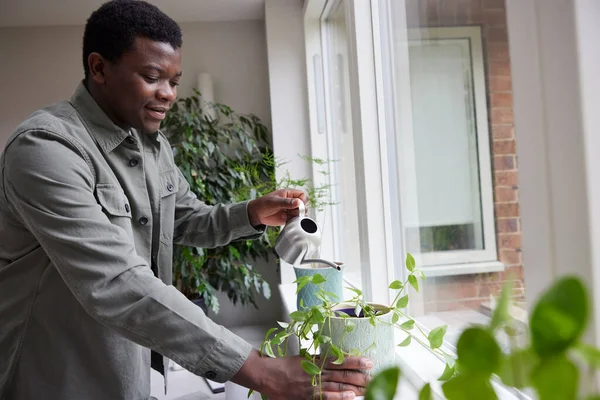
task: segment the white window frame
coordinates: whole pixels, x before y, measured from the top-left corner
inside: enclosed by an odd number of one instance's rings
[[[352,120],[355,155],[355,169],[357,186],[365,189],[358,191],[359,238],[361,259],[361,288],[368,300],[386,304],[392,299],[388,286],[394,278],[391,226],[386,212],[390,207],[387,191],[387,161],[382,150],[383,144],[379,137],[379,110],[377,106],[377,95],[375,69],[375,57],[358,57],[358,54],[374,54],[374,45],[372,39],[373,30],[371,18],[362,18],[371,15],[371,4],[366,2],[345,2],[347,28],[349,32],[350,98],[352,106]],[[323,130],[323,125],[330,131],[331,125],[322,121],[327,112],[330,85],[326,74],[321,75],[316,67],[317,60],[321,61],[323,71],[327,71],[324,43],[326,43],[321,23],[337,0],[308,0],[305,4],[305,26],[307,73],[312,156],[316,158],[331,159],[331,144]],[[321,250],[321,256],[342,259],[333,230],[329,229],[325,234]],[[335,183],[336,176],[331,172],[327,178],[315,171],[313,177],[314,181],[329,184]],[[329,221],[334,226],[338,225],[334,216],[325,212],[318,215],[319,220]],[[355,287],[357,282],[347,282]]]

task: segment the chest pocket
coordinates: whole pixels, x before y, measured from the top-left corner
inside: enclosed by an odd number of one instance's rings
[[[161,205],[160,211],[161,213],[161,233],[160,238],[163,243],[169,243],[173,241],[173,236],[175,212],[177,193],[179,189],[179,175],[177,169],[173,169],[161,173],[160,181]]]
[[[131,222],[132,221],[131,208],[129,201],[124,192],[119,186],[110,184],[98,184],[95,189],[97,199],[104,212],[112,223],[125,229],[129,237],[133,237]]]

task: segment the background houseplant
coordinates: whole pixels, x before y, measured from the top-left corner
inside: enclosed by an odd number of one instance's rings
[[[275,165],[267,142],[268,130],[258,117],[251,115],[240,115],[224,104],[204,102],[197,90],[194,95],[178,100],[167,115],[161,127],[170,140],[175,161],[198,198],[208,204],[231,203],[258,197],[271,191],[275,186],[273,179]],[[270,235],[265,235],[259,239],[250,241],[240,241],[214,249],[204,249],[177,245],[174,250],[174,285],[191,300],[200,299],[216,313],[219,308],[217,291],[223,291],[233,303],[250,304],[256,306],[257,295],[270,296],[270,286],[252,266],[252,261],[270,257]]]
[[[257,116],[238,114],[227,105],[203,101],[199,92],[195,91],[194,95],[177,100],[160,127],[170,140],[176,163],[189,183],[191,190],[206,204],[231,203],[256,198],[280,188],[302,188],[309,196],[309,207],[319,211],[332,204],[329,200],[329,186],[314,186],[311,179],[293,179],[282,167],[286,161],[275,160],[268,141],[269,131]],[[250,304],[257,306],[256,301],[258,295],[270,298],[270,286],[253,267],[252,262],[258,260],[266,260],[273,255],[273,247],[280,228],[269,227],[261,239],[235,242],[215,249],[204,249],[177,245],[174,250],[174,285],[191,300],[199,300],[216,313],[219,309],[217,291],[223,291],[233,303]],[[329,161],[300,156],[324,174],[328,174],[326,165]],[[278,181],[275,174],[276,168],[285,173]]]

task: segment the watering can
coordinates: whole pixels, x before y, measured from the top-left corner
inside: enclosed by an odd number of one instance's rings
[[[289,220],[281,231],[275,243],[275,251],[280,258],[286,262],[293,265],[317,263],[327,265],[338,270],[342,270],[340,264],[317,258],[310,258],[313,254],[317,253],[321,244],[322,236],[319,227],[315,221],[305,215],[305,206],[302,201],[299,210],[299,215]]]

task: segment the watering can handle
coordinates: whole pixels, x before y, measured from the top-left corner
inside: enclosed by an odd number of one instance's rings
[[[304,217],[306,212],[306,207],[303,201],[301,200],[300,199],[300,204],[298,208],[299,210],[299,215],[300,217]]]

